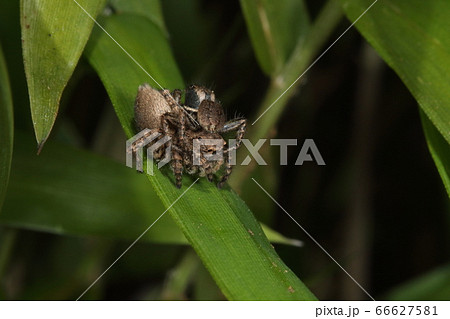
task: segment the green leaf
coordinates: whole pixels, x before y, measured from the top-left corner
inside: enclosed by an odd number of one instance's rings
[[[280,119],[284,109],[287,105],[290,98],[296,93],[296,89],[300,84],[301,75],[310,67],[315,57],[319,56],[319,51],[327,41],[342,18],[343,14],[339,3],[334,0],[328,0],[322,7],[319,13],[310,27],[305,39],[305,41],[298,42],[289,58],[283,66],[281,71],[276,76],[272,76],[269,87],[259,107],[255,121],[251,121],[252,125],[249,125],[246,136],[253,144],[262,137],[270,136],[273,129]],[[247,166],[238,166],[235,170],[236,174],[231,181],[235,187],[240,188],[249,177],[248,174],[252,169],[252,165]]]
[[[23,57],[29,93],[32,118],[39,152],[48,137],[55,121],[58,111],[60,98],[65,87],[72,74],[88,38],[94,23],[89,17],[77,4],[74,0],[54,1],[20,0]],[[103,7],[105,0],[78,0],[79,4],[94,18]]]
[[[6,64],[3,54],[2,48],[0,45],[0,146],[0,209],[1,210],[6,191],[8,184],[10,172],[12,154],[13,150],[13,109],[11,93]]]
[[[450,38],[448,34],[450,27],[450,20],[448,14],[450,10],[450,2],[446,0],[436,0],[432,1],[410,0],[384,1],[380,0],[355,24],[358,29],[402,80],[415,98],[424,112],[447,142],[450,143]],[[350,20],[354,21],[357,17],[372,4],[374,0],[340,0]]]
[[[149,189],[148,180],[143,174],[139,174],[122,165],[89,152],[52,142],[46,144],[46,152],[39,156],[35,154],[32,140],[18,133],[10,185],[7,194],[4,211],[0,216],[0,224],[21,228],[60,234],[86,236],[102,236],[119,239],[134,240],[166,210],[157,195]],[[187,244],[187,240],[170,217],[164,217],[142,237],[143,241],[171,244]],[[264,225],[264,231],[272,242],[299,246],[299,240],[287,238]],[[27,200],[22,200],[25,193]]]
[[[0,216],[0,224],[5,225],[60,234],[103,236],[131,240],[135,239],[164,212],[164,208],[155,193],[148,190],[148,182],[144,175],[128,169],[125,166],[94,154],[56,143],[47,143],[46,151],[37,157],[34,151],[33,142],[30,137],[25,138],[23,134],[17,134],[17,146],[13,162],[10,183],[4,205],[4,210]],[[146,241],[165,243],[186,243],[185,238],[168,216],[160,219],[156,225],[142,239]]]
[[[183,257],[175,269],[172,270],[165,283],[160,295],[162,300],[186,300],[186,291],[189,284],[200,267],[198,258],[192,250],[188,250]]]
[[[117,14],[124,14],[122,13],[130,14],[141,15],[146,17],[152,22],[158,26],[166,35],[168,35],[164,20],[161,4],[159,0],[110,0],[109,4],[113,7]]]
[[[281,260],[263,233],[261,227],[243,201],[230,189],[220,190],[203,178],[193,185],[194,179],[188,176],[184,177],[182,190],[178,190],[174,185],[174,179],[170,170],[155,170],[155,176],[148,177],[165,207],[171,207],[169,212],[199,256],[227,298],[237,300],[310,300],[316,298]],[[87,57],[98,73],[108,92],[120,121],[128,137],[134,134],[132,125],[134,101],[138,85],[147,82],[151,82],[148,76],[102,32],[94,32],[87,48]],[[119,15],[110,17],[103,22],[106,29],[160,84],[171,89],[185,87],[174,61],[165,38],[160,30],[146,19],[136,16]],[[189,185],[193,186],[187,191]]]
[[[384,299],[389,300],[418,300],[423,301],[427,300],[434,301],[438,300],[447,301],[450,299],[450,265],[445,265],[422,276],[414,279],[394,289],[386,295]]]
[[[261,223],[261,227],[264,233],[270,241],[270,242],[275,243],[290,245],[299,247],[303,246],[303,242],[299,240],[287,238],[279,233],[273,230],[269,227],[266,225]]]
[[[121,50],[118,45],[101,30],[97,28],[93,31],[92,38],[87,45],[85,53],[93,66],[98,72],[101,79],[105,86],[112,101],[122,105],[127,105],[127,108],[116,108],[116,112],[128,137],[135,135],[132,125],[134,115],[133,106],[136,93],[139,85],[145,82],[156,88],[163,87],[173,89],[180,86],[183,81],[179,73],[174,59],[166,39],[162,32],[157,26],[141,16],[123,14],[100,20],[104,27],[117,42],[123,47],[125,51]],[[146,33],[140,33],[135,31],[144,29]],[[110,72],[99,72],[104,69]],[[153,80],[158,78],[158,84]],[[128,54],[136,60],[131,59]],[[147,58],[152,55],[152,59]]]
[[[295,46],[303,41],[309,29],[309,18],[307,10],[303,0],[284,0],[280,1],[260,0],[240,0],[241,6],[247,25],[248,30],[258,62],[265,73],[272,76],[278,73],[292,52]]]
[[[450,196],[450,148],[447,142],[431,122],[421,110],[422,124],[425,134],[427,141],[428,147],[443,182],[448,195]]]

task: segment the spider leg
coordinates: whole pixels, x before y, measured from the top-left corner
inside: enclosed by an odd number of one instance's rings
[[[179,128],[179,133],[178,131],[180,142],[183,143],[184,143],[186,127],[185,122],[186,124],[186,117],[184,113],[182,112],[180,112],[180,116],[179,119],[180,123]]]
[[[171,94],[175,100],[176,103],[179,104],[181,99],[182,91],[179,89],[175,89]]]
[[[172,110],[176,110],[179,106],[179,102],[181,98],[181,90],[176,89],[171,93],[168,89],[164,89],[160,91],[163,96],[169,105]]]
[[[140,150],[142,155],[142,149],[146,146],[147,146],[148,141],[147,143],[146,139],[155,133],[160,133],[159,129],[150,129],[150,130],[138,139],[134,141],[130,148],[127,149],[127,153],[130,154],[130,153],[135,156],[136,160],[136,169],[141,173],[143,173],[143,156],[138,156],[138,153]],[[160,150],[161,149],[156,150],[159,152]]]
[[[185,121],[187,125],[190,130],[198,130],[200,126],[198,122],[198,109],[196,108],[190,107],[186,105],[182,105],[181,107],[183,108],[185,115],[185,116],[187,119]]]
[[[181,106],[187,111],[193,113],[198,113],[198,108],[191,107],[186,105]]]
[[[176,137],[182,145],[184,143],[186,128],[186,118],[184,113],[180,111],[181,112],[171,112],[163,114],[161,118],[163,131],[167,134],[167,135],[172,136],[171,131],[171,125],[177,127],[177,130]]]
[[[177,152],[176,148],[172,148],[172,160],[171,164],[175,177],[175,183],[177,188],[181,188],[182,184],[182,178],[183,166],[182,157],[178,151]]]
[[[162,120],[164,129],[165,129],[167,135],[172,137],[168,142],[166,147],[171,147],[171,167],[173,171],[175,178],[175,184],[177,188],[181,188],[182,184],[182,176],[184,167],[183,158],[182,154],[184,153],[184,145],[180,143],[180,139],[173,135],[170,131],[169,122],[171,121],[170,118],[163,118]]]
[[[206,158],[204,163],[202,163],[205,171],[205,174],[209,182],[213,182],[214,177],[213,172],[212,166],[210,161],[206,161]]]
[[[175,176],[175,184],[177,188],[181,188],[182,184],[183,160],[181,155],[182,151],[178,146],[178,142],[180,141],[179,137],[175,136],[172,127],[171,129],[171,124],[176,126],[176,116],[173,114],[176,112],[172,112],[166,113],[161,117],[161,123],[163,131],[166,136],[170,136],[171,138],[167,143],[166,147],[171,147],[171,166]]]
[[[225,183],[229,178],[232,172],[231,157],[231,153],[226,150],[225,155],[225,172],[221,179],[217,185],[218,189],[222,188]]]
[[[196,119],[197,116],[194,116],[198,110],[195,108],[183,105],[183,106],[180,105],[180,101],[182,93],[182,91],[178,89],[174,90],[172,93],[167,89],[165,89],[160,91],[163,96],[166,100],[173,112],[175,114],[179,117],[181,121],[186,122],[186,115],[189,119],[189,123],[192,128],[198,128],[199,125]]]
[[[232,149],[228,149],[227,152],[234,150],[240,147],[241,142],[246,130],[247,121],[244,117],[240,119],[234,119],[229,121],[225,123],[223,127],[220,131],[220,133],[225,133],[236,130],[236,142]]]

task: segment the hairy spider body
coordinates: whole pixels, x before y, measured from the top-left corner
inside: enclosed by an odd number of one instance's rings
[[[170,105],[167,100],[160,91],[154,89],[147,84],[144,84],[139,87],[137,96],[135,100],[134,113],[135,114],[134,118],[137,130],[141,131],[146,128],[153,129],[158,129],[162,128],[161,116],[172,111],[172,107]]]
[[[197,85],[191,85],[186,92],[186,105],[193,114],[198,113],[196,118],[199,126],[208,132],[216,132],[221,134],[233,131],[237,131],[236,138],[236,144],[235,149],[239,148],[242,139],[246,129],[246,118],[237,118],[226,122],[226,117],[223,108],[219,102],[215,100],[215,95],[213,91]]]
[[[185,147],[184,152],[184,165],[188,174],[197,174],[202,177],[206,176],[209,181],[213,181],[213,174],[217,172],[223,166],[224,162],[223,156],[220,156],[216,159],[211,159],[210,156],[218,155],[217,153],[223,154],[226,143],[219,134],[206,132],[200,130],[196,131],[190,131],[186,132],[186,136],[185,143],[182,145]],[[213,145],[203,144],[196,148],[194,145],[195,142],[202,140],[211,140],[218,141],[218,143]],[[196,156],[198,160],[194,160]]]
[[[226,117],[220,102],[216,101],[214,92],[202,86],[192,85],[186,90],[184,105],[180,105],[182,91],[157,90],[146,84],[139,86],[134,108],[135,114],[135,121],[137,130],[150,129],[149,133],[134,143],[133,152],[143,145],[145,138],[156,132],[162,135],[154,141],[166,136],[170,137],[170,141],[155,150],[152,157],[156,160],[160,160],[169,146],[171,150],[171,167],[175,176],[177,188],[181,188],[183,171],[189,174],[194,174],[207,177],[209,181],[213,181],[215,173],[225,166],[225,172],[218,184],[219,189],[226,182],[232,172],[231,159],[231,151],[239,147],[246,129],[246,121],[243,117],[226,122]],[[236,142],[232,148],[229,147],[221,134],[236,130]],[[195,143],[201,140],[212,140],[216,142],[211,145],[199,143],[199,147],[196,148]],[[223,153],[223,156],[212,156]]]
[[[227,146],[224,140],[224,152],[225,158],[224,162],[225,166],[225,173],[218,184],[220,189],[230,176],[232,171],[231,160],[231,151],[239,148],[246,129],[246,119],[242,118],[237,118],[227,122],[225,114],[220,102],[216,101],[214,92],[204,87],[195,85],[191,85],[186,92],[185,107],[195,117],[196,113],[197,126],[196,129],[209,133],[224,134],[232,131],[236,131],[236,142],[231,148]],[[220,135],[218,135],[222,139],[224,138]]]
[[[169,141],[153,151],[153,159],[159,161],[165,154],[166,149],[172,149],[171,159],[172,157],[171,166],[174,172],[176,172],[176,176],[180,174],[180,165],[177,161],[180,157],[177,150],[173,148],[173,138],[177,132],[177,127],[173,125],[174,119],[180,117],[179,113],[182,112],[178,104],[181,97],[181,90],[174,90],[172,93],[168,90],[156,90],[146,83],[138,87],[138,93],[135,100],[134,111],[134,118],[137,131],[141,131],[145,129],[149,129],[149,133],[145,135],[140,139],[134,143],[131,151],[135,153],[139,148],[143,147],[147,137],[155,133],[159,133],[159,136],[154,139],[148,146],[152,145],[161,139],[165,136],[171,137]],[[135,160],[141,160],[137,156]],[[179,181],[181,178],[177,178]]]

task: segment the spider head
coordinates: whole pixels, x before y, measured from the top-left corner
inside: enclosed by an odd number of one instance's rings
[[[190,107],[193,108],[197,109],[204,100],[215,101],[215,92],[204,87],[196,85],[190,85],[186,91],[185,98],[185,104]]]

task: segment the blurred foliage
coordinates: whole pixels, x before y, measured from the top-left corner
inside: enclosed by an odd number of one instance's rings
[[[8,74],[4,58],[2,49],[0,44],[0,146],[1,144],[0,153],[0,210],[2,206],[8,184],[13,147],[13,107]]]
[[[241,0],[241,6],[246,20],[249,33],[254,47],[255,53],[262,70],[269,76],[278,73],[291,54],[295,46],[300,44],[304,41],[309,29],[309,15],[303,0],[284,0],[276,2],[265,0],[258,1],[246,0]]]
[[[29,0],[0,2],[0,42],[5,59],[0,58],[0,200],[6,196],[0,216],[0,298],[33,300],[76,299],[178,196],[170,171],[158,172],[151,180],[123,166],[125,140],[132,135],[132,104],[138,85],[145,81],[157,86],[135,62],[139,63],[162,87],[177,88],[193,82],[213,87],[229,114],[244,114],[251,123],[265,113],[246,133],[253,143],[259,138],[296,138],[299,144],[288,148],[288,166],[279,166],[279,152],[272,147],[261,148],[268,166],[237,166],[230,182],[241,198],[230,189],[219,191],[202,179],[170,212],[159,221],[83,298],[90,299],[212,300],[314,298],[296,277],[296,273],[319,299],[368,299],[364,294],[249,178],[258,180],[302,226],[306,228],[374,297],[396,300],[448,300],[448,280],[450,209],[448,198],[449,178],[450,43],[447,38],[449,1],[438,0],[425,4],[420,0],[378,1],[336,44],[336,39],[374,2],[370,0],[290,1],[243,0],[239,2],[158,0],[132,1],[79,1],[136,61],[132,60],[70,0],[62,4],[42,4]],[[313,138],[327,165],[321,167],[312,162],[296,167],[294,163],[304,139]],[[273,242],[284,242],[273,250],[249,209],[271,227],[262,227]],[[52,129],[52,135],[37,157],[33,135],[41,147]],[[281,293],[287,282],[294,282],[290,297]],[[249,154],[243,147],[239,152],[240,161]],[[315,63],[315,59],[332,44],[330,50]],[[290,84],[308,71],[291,89]],[[183,184],[189,185],[194,179],[186,177]],[[357,29],[376,51],[369,48]],[[14,126],[14,150],[10,167]],[[293,270],[284,275],[281,268]]]
[[[446,148],[433,148],[433,158],[440,162],[448,162],[450,159],[447,154],[450,142],[450,92],[447,84],[450,80],[450,42],[447,31],[450,27],[448,16],[450,9],[450,2],[445,0],[439,0],[428,3],[418,0],[402,0],[395,3],[387,1],[374,6],[357,27],[380,54],[389,66],[393,68],[414,96],[425,115],[446,141]],[[368,0],[361,0],[355,1],[341,0],[350,19],[356,19],[361,12],[374,1]],[[449,176],[447,170],[439,169],[449,195],[450,191],[448,184]]]
[[[409,282],[403,284],[387,294],[385,298],[389,300],[435,300],[448,301],[450,298],[450,291],[448,288],[450,285],[450,266],[446,265],[446,266],[433,270],[426,274]]]

